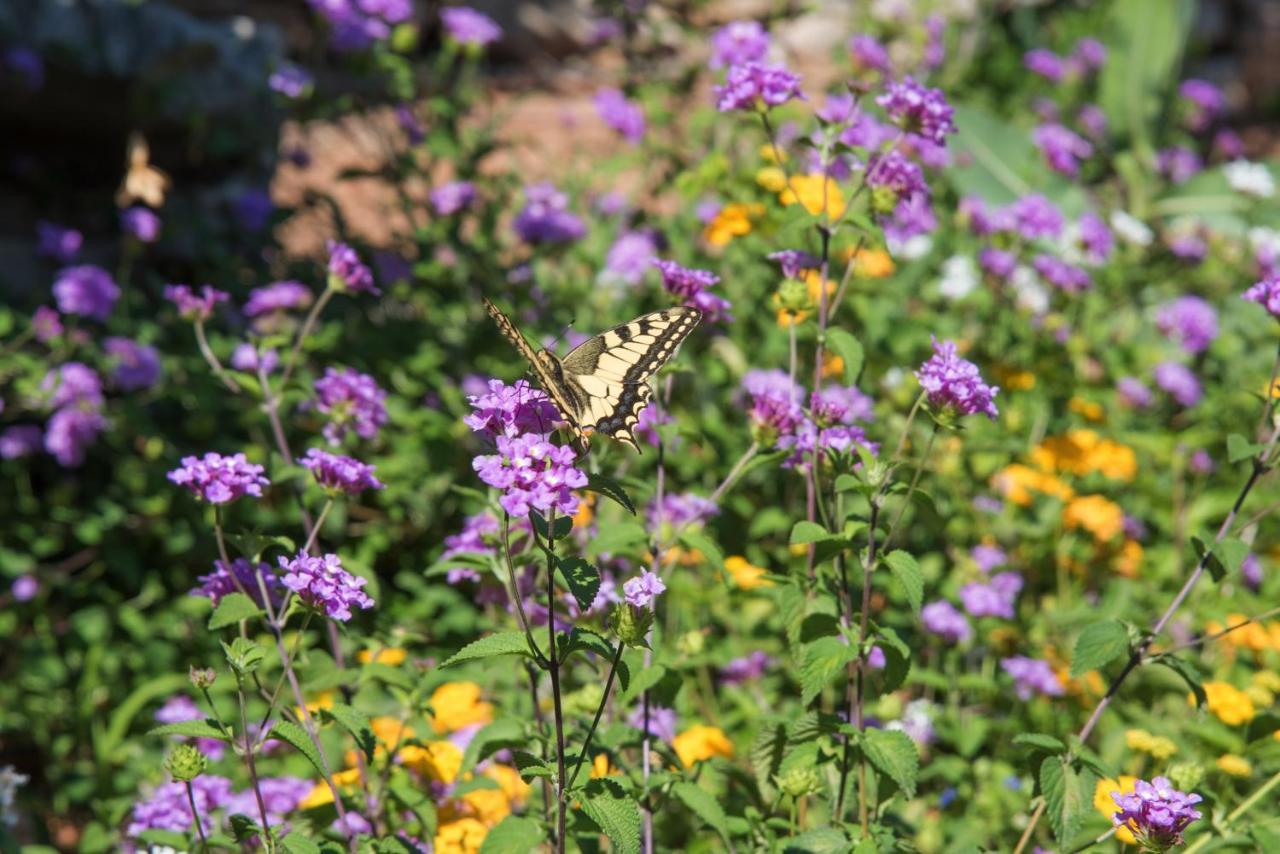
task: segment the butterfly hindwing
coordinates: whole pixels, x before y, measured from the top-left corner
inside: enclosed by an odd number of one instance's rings
[[[528,360],[539,383],[556,404],[573,431],[576,441],[585,442],[584,427],[591,427],[639,450],[632,431],[652,394],[649,380],[664,364],[701,318],[701,312],[694,308],[678,307],[649,313],[592,338],[575,348],[561,360],[545,350],[534,351],[507,317],[486,299],[486,308],[504,333]]]

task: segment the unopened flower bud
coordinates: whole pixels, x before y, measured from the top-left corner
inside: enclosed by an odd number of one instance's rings
[[[193,686],[200,690],[204,690],[210,688],[214,683],[216,679],[216,671],[212,668],[198,668],[193,665],[189,669],[189,679]]]
[[[891,214],[897,206],[898,200],[898,194],[893,188],[886,186],[878,186],[871,189],[871,205],[873,212],[883,215]]]
[[[798,798],[817,793],[821,788],[821,782],[817,770],[811,766],[793,768],[775,779],[779,788],[786,794],[794,798]]]
[[[612,624],[619,640],[628,646],[635,648],[648,648],[648,643],[646,637],[653,620],[653,611],[648,608],[640,608],[622,603],[615,606],[612,612]]]
[[[207,759],[193,744],[179,744],[171,751],[164,761],[164,767],[176,782],[189,782],[199,776],[205,769],[207,765]]]
[[[1202,781],[1204,774],[1204,769],[1199,763],[1192,761],[1185,761],[1171,764],[1167,770],[1167,776],[1175,787],[1180,790],[1189,791],[1195,788]]]
[[[703,651],[705,644],[705,637],[701,631],[690,631],[681,636],[677,643],[677,650],[684,655],[695,656],[699,654]]]

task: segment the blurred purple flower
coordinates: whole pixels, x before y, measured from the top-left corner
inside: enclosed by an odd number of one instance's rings
[[[986,544],[979,544],[971,549],[970,555],[982,572],[987,573],[994,569],[1004,565],[1008,562],[1008,557],[1005,551],[997,546]]]
[[[104,342],[104,350],[115,364],[112,376],[116,385],[126,391],[130,391],[150,387],[156,383],[161,373],[160,355],[156,349],[123,337],[109,337]]]
[[[1260,589],[1263,578],[1263,573],[1260,559],[1253,553],[1248,553],[1241,564],[1241,574],[1244,585],[1250,590],[1255,592]]]
[[[475,185],[468,181],[456,181],[443,184],[434,188],[430,191],[429,198],[433,209],[438,216],[451,216],[469,207],[474,201],[476,197]]]
[[[951,643],[965,643],[972,637],[972,629],[967,617],[946,600],[938,600],[923,607],[921,611],[922,622],[926,630]]]
[[[1092,264],[1101,264],[1108,260],[1113,250],[1114,242],[1110,229],[1102,219],[1091,211],[1085,211],[1079,218],[1077,223],[1081,245],[1085,251],[1086,259]]]
[[[498,41],[503,35],[502,29],[492,18],[470,7],[460,6],[446,8],[441,11],[441,21],[448,36],[459,44],[482,46]]]
[[[770,46],[769,34],[757,20],[739,20],[730,22],[715,32],[711,38],[711,56],[708,63],[710,68],[715,69],[763,61],[767,56]]]
[[[677,717],[673,709],[651,705],[648,710],[648,724],[647,731],[650,736],[664,742],[670,743],[675,736]],[[640,705],[629,716],[627,720],[628,724],[642,733],[646,731],[644,708]]]
[[[1155,312],[1155,325],[1160,332],[1178,344],[1188,353],[1197,354],[1206,350],[1218,335],[1218,314],[1211,304],[1197,296],[1189,295],[1177,298],[1160,306]]]
[[[638,144],[643,138],[646,127],[645,117],[642,107],[637,103],[626,98],[622,91],[611,88],[605,88],[597,91],[594,98],[595,109],[602,120],[631,144]]]
[[[453,557],[463,554],[479,555],[483,556],[496,554],[496,549],[489,541],[494,540],[500,532],[500,526],[496,517],[488,510],[465,518],[460,532],[444,537],[444,550],[438,562],[445,565]],[[473,567],[461,565],[447,566],[447,582],[452,585],[465,581],[480,581],[480,575]]]
[[[310,73],[301,67],[290,63],[283,63],[268,76],[268,85],[271,90],[290,99],[298,99],[309,93],[314,83],[314,78]]]
[[[1093,153],[1093,146],[1086,140],[1060,124],[1051,123],[1038,126],[1032,133],[1032,138],[1052,170],[1072,178],[1077,177],[1079,172],[1079,161],[1089,158]]]
[[[556,446],[539,434],[525,434],[513,437],[500,434],[496,439],[496,454],[475,456],[472,466],[484,483],[503,491],[498,503],[513,517],[527,517],[532,509],[546,515],[554,509],[569,517],[577,512],[580,498],[572,491],[587,486],[587,476],[574,466],[576,457],[571,446]]]
[[[48,396],[48,405],[52,410],[73,406],[91,409],[100,408],[104,401],[101,382],[96,372],[83,363],[73,361],[64,364],[48,372],[41,383],[41,391]]]
[[[1208,81],[1193,78],[1183,81],[1180,85],[1178,91],[1184,102],[1187,126],[1192,130],[1198,132],[1205,130],[1225,108],[1225,99],[1220,89]]]
[[[1065,692],[1059,679],[1047,661],[1021,656],[1015,656],[1002,659],[1001,664],[1004,671],[1014,679],[1017,696],[1024,701],[1029,700],[1035,693],[1047,696],[1062,696]]]
[[[900,197],[906,197],[918,193],[927,193],[928,189],[923,173],[919,166],[895,149],[884,153],[874,155],[869,159],[866,174],[866,184],[873,188],[884,187],[893,191]]]
[[[983,270],[992,276],[999,279],[1006,279],[1017,266],[1017,257],[1013,253],[992,247],[986,247],[979,252],[978,261]]]
[[[1014,604],[1023,585],[1023,578],[1015,572],[1003,572],[994,575],[984,582],[974,582],[964,585],[959,592],[962,605],[969,614],[974,617],[993,616],[1008,619],[1014,618]]]
[[[369,267],[362,262],[356,250],[347,244],[327,239],[326,246],[329,256],[327,267],[329,287],[345,293],[369,293],[378,296],[381,292],[375,285],[372,272]]]
[[[1140,409],[1150,406],[1153,400],[1152,392],[1143,382],[1133,376],[1122,376],[1116,382],[1116,389],[1122,401],[1133,408]]]
[[[887,50],[882,43],[872,36],[867,34],[856,34],[848,40],[848,47],[856,66],[862,69],[878,71],[882,73],[889,73],[891,69],[890,58]]]
[[[1242,295],[1243,299],[1263,306],[1273,317],[1280,319],[1280,276],[1273,276],[1257,282],[1245,291]]]
[[[259,605],[263,604],[261,590],[258,580],[259,573],[273,604],[278,604],[284,588],[279,578],[266,562],[256,564],[245,558],[238,558],[232,561],[230,568],[222,560],[214,560],[213,572],[198,577],[199,586],[189,591],[189,595],[209,598],[215,607],[226,595],[242,590]]]
[[[367,609],[373,607],[374,601],[361,589],[367,584],[367,580],[353,575],[342,566],[340,559],[336,554],[326,554],[322,557],[309,555],[300,552],[292,558],[279,557],[279,566],[285,572],[280,580],[284,586],[295,593],[303,603],[324,611],[330,618],[340,622],[351,620],[351,606]]]
[[[1166,236],[1166,243],[1171,253],[1176,257],[1182,260],[1198,264],[1206,258],[1208,253],[1208,246],[1205,240],[1198,234],[1194,232],[1180,232]]]
[[[15,602],[28,602],[35,598],[39,591],[39,582],[34,576],[27,574],[23,574],[14,579],[11,586],[11,594]]]
[[[1077,114],[1077,121],[1086,135],[1096,142],[1103,141],[1107,137],[1108,124],[1105,114],[1100,107],[1094,104],[1083,104]]]
[[[732,317],[730,313],[731,305],[728,301],[718,295],[710,293],[709,289],[720,281],[719,277],[708,271],[683,267],[674,261],[654,259],[651,263],[660,270],[664,288],[671,294],[680,298],[684,305],[696,308],[703,312],[709,322],[731,321]]]
[[[235,370],[256,375],[261,367],[263,373],[270,374],[278,367],[279,359],[277,351],[273,349],[267,349],[260,354],[256,346],[252,343],[244,342],[237,345],[233,351],[229,361],[230,366]]]
[[[68,263],[76,257],[83,245],[83,236],[80,231],[42,220],[36,223],[37,241],[37,252],[42,256],[50,258],[61,263]]]
[[[43,434],[41,428],[34,425],[12,425],[0,432],[0,459],[9,460],[29,456],[42,448]]]
[[[626,602],[634,607],[641,608],[653,608],[656,598],[666,590],[666,586],[657,575],[650,571],[646,570],[641,575],[627,580],[623,586],[623,593]]]
[[[1199,402],[1202,396],[1201,384],[1195,374],[1187,367],[1177,362],[1167,361],[1156,365],[1153,374],[1155,384],[1170,395],[1178,403],[1184,407],[1193,407]]]
[[[856,114],[856,101],[851,93],[845,92],[837,92],[826,95],[822,108],[815,109],[815,116],[824,123],[836,125],[843,125],[850,121]]]
[[[317,448],[310,448],[304,457],[298,460],[299,464],[311,471],[317,483],[331,495],[343,493],[347,495],[355,495],[367,489],[382,489],[386,486],[378,480],[374,474],[374,466],[359,461],[345,455],[333,454]]]
[[[817,270],[820,265],[819,259],[809,253],[798,250],[787,249],[770,253],[767,258],[778,263],[784,277],[793,279],[798,278],[807,270]]]
[[[690,525],[699,525],[716,515],[719,509],[715,502],[692,493],[666,493],[660,502],[656,502],[649,507],[647,514],[650,531],[656,531],[660,525],[670,525],[674,530]]]
[[[749,681],[757,680],[763,677],[766,670],[774,664],[774,659],[762,651],[756,650],[748,655],[733,659],[720,668],[719,674],[722,684],[729,685],[739,685]]]
[[[935,354],[916,371],[916,376],[927,396],[930,406],[939,410],[949,410],[961,416],[979,413],[985,414],[993,421],[999,414],[994,401],[999,389],[984,383],[976,365],[958,356],[954,342],[948,341],[939,342],[934,336],[933,345]]]
[[[875,117],[868,113],[860,112],[853,118],[848,127],[841,132],[839,138],[840,142],[851,147],[874,151],[879,149],[896,136],[897,132],[893,126],[881,123]]]
[[[313,294],[309,287],[300,282],[292,280],[274,282],[268,285],[251,291],[243,309],[244,315],[251,318],[270,313],[309,308],[313,301]]]
[[[406,103],[400,103],[394,109],[394,113],[397,123],[406,136],[406,140],[411,147],[419,145],[426,139],[426,131],[421,121],[411,105]]]
[[[1091,288],[1093,284],[1091,277],[1085,270],[1070,264],[1055,256],[1042,252],[1033,258],[1032,266],[1043,279],[1066,293],[1078,293]]]
[[[225,802],[224,809],[227,815],[241,814],[246,815],[256,815],[258,808],[257,795],[261,793],[262,803],[266,810],[268,823],[273,826],[285,823],[287,816],[295,811],[315,786],[314,782],[306,779],[293,777],[260,777],[257,781],[257,789],[249,788],[234,794]],[[268,752],[268,745],[280,743],[272,738],[263,743],[262,752]],[[257,724],[250,723],[251,730]]]
[[[95,265],[81,265],[64,268],[58,272],[52,289],[59,311],[64,314],[82,315],[103,323],[107,320],[121,292],[107,271]]]
[[[381,389],[372,377],[350,368],[337,369],[330,367],[314,384],[317,410],[329,417],[323,432],[331,445],[335,445],[352,429],[363,439],[373,439],[388,419],[385,403],[387,392]]]
[[[1037,194],[1031,194],[1019,198],[1009,206],[1008,213],[1012,218],[1013,226],[1025,240],[1033,240],[1041,238],[1056,238],[1060,236],[1065,225],[1063,217],[1058,208],[1044,196]]]
[[[124,231],[142,243],[153,243],[158,239],[161,228],[161,220],[150,208],[135,206],[127,209],[121,213],[121,224]]]
[[[263,474],[263,467],[249,462],[243,453],[226,456],[213,452],[207,452],[203,457],[189,456],[182,459],[180,467],[169,472],[167,477],[173,483],[186,488],[198,499],[215,504],[229,503],[245,495],[261,497],[263,487],[271,483]]]
[[[267,226],[274,211],[274,205],[269,193],[265,189],[254,187],[243,190],[234,200],[232,206],[233,213],[240,227],[250,232],[260,232]]]
[[[621,233],[607,251],[602,272],[605,278],[632,286],[639,284],[651,267],[656,258],[658,247],[654,234],[648,230],[629,230]]]
[[[1026,52],[1023,57],[1023,66],[1028,70],[1052,82],[1059,82],[1063,79],[1066,70],[1062,58],[1053,52],[1042,48],[1038,48]]]
[[[1245,148],[1243,140],[1237,132],[1229,128],[1222,128],[1216,132],[1213,142],[1213,147],[1224,159],[1232,161],[1244,158],[1245,154]]]
[[[63,328],[60,315],[53,308],[46,306],[40,306],[33,314],[31,324],[32,331],[36,340],[42,343],[47,343],[63,334]]]
[[[933,142],[943,144],[947,136],[956,130],[953,120],[953,110],[948,104],[941,90],[928,88],[917,82],[910,76],[906,76],[901,81],[888,84],[884,94],[875,99],[894,123],[912,133],[916,133]]]
[[[514,219],[513,227],[520,238],[531,244],[554,244],[571,242],[584,236],[586,232],[585,225],[577,216],[568,211],[568,197],[549,182],[544,182],[525,187],[526,204]]]
[[[164,290],[164,297],[177,307],[180,317],[185,320],[202,322],[209,319],[217,303],[227,301],[230,295],[207,285],[202,286],[198,294],[190,286],[183,284],[167,285]]]
[[[1191,456],[1188,464],[1189,468],[1193,473],[1200,474],[1210,474],[1217,468],[1212,458],[1206,450],[1202,448],[1196,450]]]
[[[66,407],[55,412],[46,425],[44,436],[44,447],[63,467],[77,467],[84,462],[87,448],[95,442],[98,436],[107,426],[106,418],[94,410],[87,410],[76,407]]]
[[[463,418],[464,424],[487,439],[494,440],[500,436],[512,437],[529,433],[548,436],[561,419],[559,411],[544,392],[531,386],[526,380],[519,380],[509,386],[496,378],[487,381],[487,393],[469,396],[468,402],[475,411]]]
[[[195,821],[189,803],[187,784],[175,781],[163,784],[155,788],[148,798],[133,804],[130,821],[125,830],[125,836],[135,840],[147,830],[159,830],[185,834],[190,831]],[[191,781],[191,794],[205,834],[210,834],[214,827],[213,813],[221,808],[231,796],[232,784],[228,778],[205,773]]]
[[[717,109],[721,112],[740,110],[752,111],[777,106],[797,98],[804,99],[800,87],[800,77],[781,66],[769,66],[754,61],[730,66],[724,85],[714,87]]]
[[[1169,178],[1173,183],[1178,184],[1184,183],[1203,169],[1203,162],[1198,154],[1193,150],[1185,146],[1173,146],[1157,152],[1156,167],[1157,171]]]
[[[1077,41],[1068,60],[1074,65],[1076,70],[1082,73],[1099,69],[1105,64],[1107,57],[1107,48],[1097,39],[1085,37]]]
[[[900,198],[890,218],[883,223],[886,238],[890,241],[905,242],[914,237],[933,232],[937,226],[937,219],[933,212],[928,195],[924,193],[917,193]]]
[[[637,438],[653,447],[657,447],[662,443],[658,428],[666,424],[674,423],[674,419],[664,410],[650,403],[642,410],[633,431]]]

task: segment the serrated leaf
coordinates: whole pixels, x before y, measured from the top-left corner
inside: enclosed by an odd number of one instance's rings
[[[227,818],[230,825],[233,837],[236,842],[243,843],[247,842],[261,832],[259,825],[249,816],[239,813],[234,813]]]
[[[836,674],[842,672],[845,666],[856,657],[856,649],[839,638],[830,637],[820,639],[805,646],[805,652],[800,671],[800,678],[802,689],[802,705],[806,706],[822,692]]]
[[[594,601],[600,589],[601,579],[598,568],[579,557],[570,557],[564,558],[556,556],[556,566],[582,612],[588,610]]]
[[[885,666],[880,673],[883,681],[882,690],[887,691],[894,691],[904,683],[912,665],[911,651],[905,642],[900,639],[895,631],[886,627],[877,627],[876,635],[879,640],[878,646],[885,655]]]
[[[222,729],[213,718],[200,719],[184,721],[167,724],[153,728],[146,733],[150,736],[178,736],[215,739],[221,741],[229,741]]]
[[[893,780],[909,798],[915,795],[919,766],[919,757],[914,742],[903,732],[894,730],[868,729],[863,732],[860,745],[867,758],[875,768]]]
[[[295,830],[279,840],[280,849],[287,854],[321,854],[321,849],[319,845],[299,832]]]
[[[750,749],[749,754],[751,765],[757,781],[761,788],[772,790],[772,780],[779,770],[788,740],[786,720],[770,719],[762,722]]]
[[[697,531],[686,531],[680,535],[680,541],[689,548],[700,552],[710,565],[718,571],[724,571],[724,555],[722,549],[707,534]]]
[[[641,817],[639,808],[635,801],[625,795],[616,781],[594,780],[583,789],[582,810],[601,830],[609,838],[617,854],[637,854],[641,849]]]
[[[224,595],[211,615],[207,624],[208,630],[218,630],[237,623],[242,620],[253,619],[261,615],[263,611],[250,597],[237,591]]]
[[[606,475],[600,474],[589,474],[586,490],[592,491],[609,498],[621,506],[633,515],[637,514],[635,504],[622,486],[620,482]]]
[[[545,838],[540,824],[534,819],[512,815],[508,815],[488,832],[480,848],[480,854],[526,854],[540,845]]]
[[[526,635],[520,631],[505,631],[491,634],[471,643],[464,647],[444,662],[441,666],[447,667],[470,661],[505,655],[520,655],[531,656]]]
[[[1078,677],[1091,670],[1097,669],[1126,654],[1129,649],[1129,635],[1123,624],[1114,620],[1106,620],[1088,625],[1081,633],[1076,642],[1073,653],[1070,673],[1072,677]]]
[[[1229,462],[1234,463],[1253,457],[1262,451],[1266,446],[1251,442],[1242,435],[1237,433],[1228,434],[1226,442]]]
[[[1058,754],[1066,751],[1066,745],[1059,739],[1050,735],[1038,733],[1023,733],[1014,737],[1013,744],[1022,747],[1028,747],[1034,750]]]
[[[832,535],[824,527],[814,522],[802,520],[796,523],[793,527],[790,535],[789,544],[793,546],[815,543]]]
[[[1193,536],[1192,541],[1198,557],[1203,560],[1214,581],[1221,581],[1228,573],[1237,571],[1250,552],[1250,547],[1238,539],[1228,537],[1214,545],[1197,536]]]
[[[915,558],[907,552],[900,550],[895,550],[884,555],[884,561],[894,577],[902,586],[912,610],[919,614],[923,601],[924,581],[923,575]]]
[[[1039,780],[1046,803],[1046,813],[1059,844],[1065,844],[1084,816],[1085,802],[1077,772],[1059,756],[1046,757],[1040,767]]]
[[[269,736],[283,741],[293,747],[305,756],[322,778],[326,774],[324,761],[321,755],[305,730],[299,725],[286,721],[278,721],[271,729]]]
[[[673,784],[672,793],[706,824],[726,839],[729,835],[728,819],[719,801],[712,795],[694,783],[684,781]]]
[[[1152,661],[1157,664],[1167,667],[1179,675],[1184,681],[1195,698],[1197,707],[1203,707],[1207,702],[1207,697],[1199,675],[1187,661],[1174,655],[1165,654],[1155,657]]]
[[[530,510],[529,518],[534,529],[538,536],[544,540],[548,539],[549,530],[547,519],[536,510]],[[554,540],[560,540],[567,536],[572,531],[572,518],[559,513],[555,518],[554,533]]]
[[[372,760],[376,745],[376,738],[367,715],[352,706],[341,703],[335,703],[330,707],[320,709],[321,718],[329,719],[340,725],[352,735],[358,747],[368,760]]]
[[[846,385],[852,386],[856,384],[861,372],[864,360],[864,352],[861,344],[856,337],[846,330],[839,328],[829,328],[826,333],[826,345],[827,349],[839,356],[843,362],[844,378]]]
[[[529,780],[537,777],[550,778],[554,773],[544,760],[526,751],[515,750],[511,752],[513,761],[522,778]]]

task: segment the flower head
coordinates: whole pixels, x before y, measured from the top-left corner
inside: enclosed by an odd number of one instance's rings
[[[1060,124],[1049,123],[1038,126],[1033,132],[1032,138],[1052,170],[1072,178],[1079,174],[1079,161],[1089,158],[1093,153],[1093,146],[1086,140]]]
[[[490,17],[470,7],[461,6],[445,8],[441,13],[441,21],[449,37],[460,44],[482,46],[495,42],[502,37],[503,32],[499,25]]]
[[[134,840],[147,830],[161,830],[184,833],[190,830],[195,820],[189,802],[187,784],[175,781],[158,786],[149,797],[134,804],[125,835]],[[191,796],[194,800],[203,830],[207,835],[214,828],[213,812],[223,807],[232,795],[232,784],[229,779],[216,775],[202,774],[190,782]]]
[[[39,426],[33,425],[12,425],[0,432],[0,459],[15,459],[31,455],[40,449],[42,445],[43,434]]]
[[[1203,161],[1195,151],[1185,146],[1173,146],[1158,152],[1156,162],[1157,171],[1166,176],[1175,184],[1180,184],[1184,183],[1203,169]]]
[[[314,299],[310,288],[298,281],[288,280],[274,282],[266,286],[252,290],[243,310],[246,317],[256,317],[266,314],[308,308]]]
[[[78,230],[42,220],[36,223],[37,243],[37,251],[40,255],[62,263],[67,263],[74,259],[83,245],[83,234]]]
[[[650,705],[647,711],[647,728],[645,710],[643,706],[636,708],[628,717],[627,721],[630,726],[664,742],[670,742],[674,739],[677,719],[675,711],[670,708]]]
[[[963,607],[970,615],[976,617],[992,616],[1007,619],[1013,619],[1016,599],[1023,585],[1023,578],[1015,572],[1004,572],[991,576],[986,582],[974,582],[961,587],[959,594]]]
[[[61,321],[61,317],[56,310],[48,306],[41,306],[32,314],[31,325],[32,332],[37,341],[46,343],[62,335],[64,330]]]
[[[312,89],[314,82],[313,76],[307,71],[299,66],[289,63],[284,63],[275,69],[268,77],[268,87],[273,91],[291,100],[303,97]]]
[[[412,5],[410,0],[308,0],[309,4],[327,21],[331,30],[330,44],[339,52],[362,50],[374,43],[387,39],[391,33],[391,27],[408,21],[412,15]]]
[[[762,24],[754,20],[740,20],[730,22],[715,32],[711,38],[711,55],[708,65],[713,69],[763,61],[768,53],[770,45],[769,36]]]
[[[208,451],[203,457],[190,456],[183,458],[181,467],[169,472],[168,479],[175,484],[186,487],[196,498],[215,504],[229,503],[245,495],[261,497],[263,487],[271,483],[263,474],[263,467],[248,462],[243,452],[228,456]]]
[[[125,232],[143,243],[153,243],[158,239],[161,228],[161,220],[150,208],[135,206],[124,210],[121,214],[121,225]]]
[[[293,558],[279,557],[279,565],[283,572],[281,583],[296,594],[302,602],[325,612],[329,617],[341,622],[351,620],[351,606],[367,609],[373,606],[374,602],[362,589],[367,583],[366,579],[355,576],[342,567],[340,559],[336,554],[327,554],[322,557],[309,555],[300,552]]]
[[[347,293],[357,293],[364,292],[376,295],[381,293],[374,283],[372,271],[362,262],[354,248],[344,243],[330,240],[325,242],[329,254],[328,267],[328,285],[335,290]]]
[[[1185,407],[1195,406],[1201,398],[1202,394],[1201,384],[1193,371],[1178,362],[1167,361],[1159,364],[1155,367],[1153,374],[1156,385],[1172,396],[1176,402]]]
[[[1113,822],[1118,826],[1129,830],[1144,850],[1163,851],[1182,843],[1182,834],[1191,823],[1201,818],[1201,813],[1193,807],[1203,799],[1199,795],[1183,793],[1175,789],[1167,777],[1155,777],[1151,782],[1136,780],[1132,793],[1118,791],[1110,794],[1119,810],[1113,815]]]
[[[630,285],[635,285],[641,282],[657,255],[658,248],[654,233],[648,230],[629,230],[621,233],[607,252],[602,277]]]
[[[160,357],[158,351],[154,348],[123,337],[109,337],[103,343],[104,350],[114,363],[113,380],[118,387],[126,391],[130,391],[150,387],[159,379],[161,371]]]
[[[64,314],[81,315],[102,322],[106,321],[121,293],[119,288],[106,270],[93,264],[63,268],[58,274],[52,288],[59,311]]]
[[[1037,48],[1024,53],[1023,64],[1026,69],[1052,82],[1059,82],[1064,77],[1066,69],[1061,57],[1049,50],[1041,48]]]
[[[656,574],[647,570],[639,576],[629,579],[623,585],[624,598],[627,603],[638,608],[652,607],[657,597],[666,590],[666,586]]]
[[[87,449],[107,426],[106,418],[96,410],[73,407],[65,407],[55,412],[46,425],[44,436],[44,447],[63,467],[76,467],[83,463]]]
[[[1009,206],[1008,213],[1012,218],[1013,227],[1025,240],[1034,240],[1042,238],[1056,238],[1060,236],[1065,225],[1065,221],[1059,209],[1043,195],[1032,194],[1021,197]]]
[[[1261,305],[1275,318],[1280,319],[1280,276],[1273,276],[1257,282],[1245,291],[1241,298],[1247,301]]]
[[[1001,662],[1002,668],[1015,680],[1015,690],[1019,698],[1025,701],[1029,699],[1035,694],[1041,694],[1047,696],[1060,696],[1065,693],[1062,683],[1047,661],[1021,656],[1003,658]]]
[[[176,306],[182,319],[194,322],[203,322],[211,317],[216,304],[229,299],[229,294],[206,285],[202,286],[197,294],[190,286],[183,284],[165,286],[164,297]]]
[[[1088,272],[1053,255],[1042,253],[1035,256],[1032,262],[1032,267],[1043,279],[1066,293],[1078,293],[1092,287],[1092,280]]]
[[[802,277],[805,271],[819,269],[820,261],[815,256],[803,251],[787,249],[773,252],[767,256],[769,260],[778,262],[783,276],[790,279],[797,279]]]
[[[525,188],[526,204],[513,220],[513,227],[520,238],[529,244],[557,244],[571,242],[585,236],[586,228],[582,220],[568,210],[568,197],[551,183],[543,182]]]
[[[316,406],[318,411],[328,416],[329,422],[324,429],[324,434],[331,444],[337,444],[348,431],[353,429],[360,438],[372,439],[388,419],[385,403],[387,392],[378,387],[373,377],[349,368],[328,368],[323,376],[315,382]]]
[[[766,65],[758,62],[748,62],[730,67],[724,85],[714,87],[717,109],[721,112],[767,109],[797,98],[804,98],[800,88],[800,77],[781,66]]]
[[[74,361],[66,363],[47,373],[41,384],[41,390],[49,396],[48,404],[51,409],[58,409],[69,407],[96,410],[101,407],[104,401],[101,382],[96,372],[83,363]]]
[[[1243,159],[1236,159],[1222,167],[1223,173],[1230,187],[1238,192],[1259,198],[1272,198],[1276,191],[1275,178],[1267,165],[1248,161]]]
[[[594,98],[594,103],[597,113],[603,121],[631,144],[638,144],[644,136],[646,125],[644,111],[640,105],[630,100],[618,89],[606,88],[598,90]]]
[[[1186,114],[1186,124],[1192,131],[1204,131],[1225,108],[1225,99],[1220,89],[1210,82],[1200,79],[1190,78],[1180,84],[1178,92],[1183,101],[1184,110]]]
[[[972,629],[967,617],[946,600],[939,600],[922,607],[921,616],[925,629],[950,643],[964,643],[972,637]]]
[[[866,34],[857,34],[849,39],[848,48],[857,66],[864,69],[886,73],[892,69],[889,54],[884,45],[873,36]]]
[[[953,110],[948,104],[941,90],[928,88],[917,82],[911,76],[905,76],[901,81],[889,84],[885,93],[877,98],[877,102],[896,124],[937,144],[943,144],[947,136],[956,130],[953,120]]]
[[[540,434],[524,434],[515,436],[499,435],[496,439],[496,454],[476,456],[472,466],[484,483],[503,491],[498,503],[514,517],[527,517],[531,509],[547,514],[554,510],[570,516],[578,511],[579,499],[573,490],[587,486],[587,476],[573,465],[576,459],[573,449],[567,446],[556,446]]]
[[[561,420],[559,411],[544,392],[531,386],[526,380],[519,380],[509,386],[496,378],[487,381],[488,393],[469,396],[468,401],[475,411],[463,419],[467,427],[493,441],[499,436],[514,437],[523,434],[549,435]]]
[[[733,659],[720,668],[719,674],[723,683],[727,685],[735,685],[759,679],[763,676],[768,668],[774,664],[774,659],[763,651],[757,650],[748,655]]]
[[[444,538],[444,550],[440,558],[441,564],[446,564],[450,559],[462,554],[481,555],[497,554],[492,541],[500,530],[499,522],[492,513],[486,511],[465,518],[461,531]],[[447,568],[447,580],[449,584],[455,584],[465,581],[480,581],[480,576],[476,570],[468,566],[458,564]]]
[[[438,216],[451,216],[469,207],[474,201],[476,197],[476,189],[474,184],[468,181],[454,181],[437,186],[430,191],[429,197],[432,208]]]
[[[1206,350],[1218,334],[1218,322],[1217,313],[1211,304],[1199,297],[1190,295],[1178,298],[1159,307],[1156,312],[1155,325],[1162,333],[1176,342],[1188,353],[1196,354]]]
[[[700,309],[711,322],[733,319],[729,312],[731,307],[729,302],[720,296],[710,293],[709,289],[720,281],[720,277],[708,271],[683,267],[674,261],[655,259],[652,263],[661,273],[664,288],[673,295],[682,298],[684,305]]]
[[[650,528],[656,530],[659,524],[668,525],[678,529],[686,526],[704,523],[718,513],[719,509],[715,502],[692,493],[668,493],[663,496],[662,501],[654,504],[649,508],[648,515]]]
[[[940,410],[950,410],[959,415],[968,415],[981,412],[993,420],[998,416],[998,410],[993,400],[1000,389],[985,384],[976,365],[958,356],[954,342],[946,341],[939,343],[935,337],[933,344],[935,355],[923,364],[916,374],[931,406]]]
[[[215,607],[224,596],[242,589],[246,591],[251,598],[261,604],[261,591],[258,582],[259,574],[273,602],[277,602],[283,587],[278,577],[272,570],[269,564],[264,562],[256,564],[244,558],[236,558],[229,567],[221,560],[214,560],[214,572],[198,577],[200,585],[190,591],[190,595],[209,598]]]
[[[366,464],[347,456],[330,453],[317,448],[310,448],[299,463],[312,472],[318,484],[332,495],[340,494],[355,495],[367,489],[381,489],[385,486],[374,475],[374,466]]]

